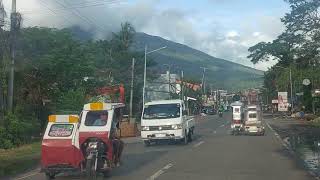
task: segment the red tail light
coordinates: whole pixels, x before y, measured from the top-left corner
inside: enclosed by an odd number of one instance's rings
[[[233,124],[241,124],[241,120],[233,120]]]

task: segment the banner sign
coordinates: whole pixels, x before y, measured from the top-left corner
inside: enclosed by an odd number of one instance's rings
[[[278,111],[283,111],[281,112],[285,111],[288,111],[288,93],[286,92],[278,92]]]

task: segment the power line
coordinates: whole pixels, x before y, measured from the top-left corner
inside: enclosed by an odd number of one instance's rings
[[[56,12],[49,7],[43,0],[40,0],[41,4],[45,7],[54,15],[59,16]],[[70,24],[72,24],[72,22],[68,19],[66,17],[62,16],[64,20],[65,20]]]
[[[94,0],[96,1],[92,1],[88,2],[89,1],[85,2],[76,3],[70,4],[70,3],[68,4],[74,6],[81,5],[90,5],[100,3],[108,3],[120,1],[121,2],[120,0]]]
[[[81,19],[87,22],[87,23],[97,27],[98,31],[100,31],[102,33],[106,32],[105,31],[101,26],[97,25],[90,20],[89,18],[85,17],[82,16],[80,12],[76,9],[73,10],[75,11],[71,11],[71,13],[77,16]],[[62,7],[67,8],[64,4],[59,2],[60,1],[55,0],[56,2],[62,6]],[[64,1],[67,5],[68,5],[68,3]]]
[[[123,2],[120,0],[113,0],[115,1],[111,1],[97,4],[93,4],[83,5],[73,6],[73,5],[66,8],[50,9],[56,12],[57,11],[66,11],[74,9],[78,9],[92,7],[102,6],[106,5],[110,5],[119,3]],[[26,14],[33,14],[46,13],[48,12],[38,12],[40,11],[35,12],[35,10],[26,10],[24,11],[20,11],[21,13]]]

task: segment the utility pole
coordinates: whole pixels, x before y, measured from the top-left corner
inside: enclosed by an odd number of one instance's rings
[[[184,100],[184,87],[183,89],[184,85],[183,79],[184,77],[184,72],[185,71],[181,70],[181,86],[180,84],[181,88],[180,86],[181,96],[181,100]]]
[[[145,91],[146,87],[146,75],[147,61],[147,45],[145,45],[144,61],[144,77],[143,92],[143,108],[145,104],[145,93],[146,89]]]
[[[4,25],[5,25],[4,20],[6,14],[2,3],[2,0],[0,0],[0,44],[4,45],[4,38],[3,29],[2,29]],[[0,121],[1,123],[3,119],[4,105],[4,101],[2,79],[3,78],[0,74]],[[0,66],[2,66],[2,61],[3,59],[4,49],[2,45],[0,48]]]
[[[169,64],[165,64],[163,65],[168,66],[168,72],[167,70],[168,80],[168,87],[169,99],[171,99],[171,65]]]
[[[131,76],[131,84],[130,99],[130,105],[129,118],[131,123],[135,123],[135,120],[131,117],[133,117],[133,95],[134,79],[134,72],[135,60],[133,57],[132,62],[132,66],[131,71],[132,69]]]
[[[148,54],[164,49],[168,47],[166,46],[164,46],[160,48],[147,52],[147,45],[145,45],[144,62],[145,60],[144,65],[144,77],[143,92],[143,106],[145,105],[145,101],[146,85],[146,74],[147,70],[146,72],[147,64],[147,54]]]
[[[209,68],[201,67],[199,68],[203,69],[202,82],[203,94],[205,94],[205,75],[206,69],[207,69]]]
[[[292,75],[292,71],[290,66],[289,70],[290,82],[291,96],[290,94],[291,100],[291,112],[293,113],[294,112],[294,108],[293,95],[293,90]]]
[[[16,0],[12,0],[12,4],[11,21],[11,30],[10,28],[11,36],[11,57],[10,72],[9,76],[8,93],[8,107],[9,111],[12,111],[13,105],[13,99],[14,83],[14,79],[15,53],[15,43],[17,27],[18,23],[17,22],[16,3]]]

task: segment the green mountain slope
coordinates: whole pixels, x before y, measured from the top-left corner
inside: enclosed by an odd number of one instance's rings
[[[156,69],[163,72],[167,67],[162,64],[172,64],[174,67],[173,72],[177,73],[182,68],[186,77],[190,79],[201,80],[202,74],[202,69],[199,67],[204,67],[208,68],[206,72],[206,81],[215,88],[225,88],[230,90],[234,90],[257,86],[262,84],[263,71],[261,71],[245,66],[222,59],[216,58],[209,55],[198,50],[196,50],[185,45],[166,40],[160,37],[150,35],[143,33],[137,33],[132,48],[133,50],[144,51],[144,46],[147,44],[149,51],[160,47],[167,46],[167,48],[157,52],[148,55],[149,59],[151,57],[158,64]]]

